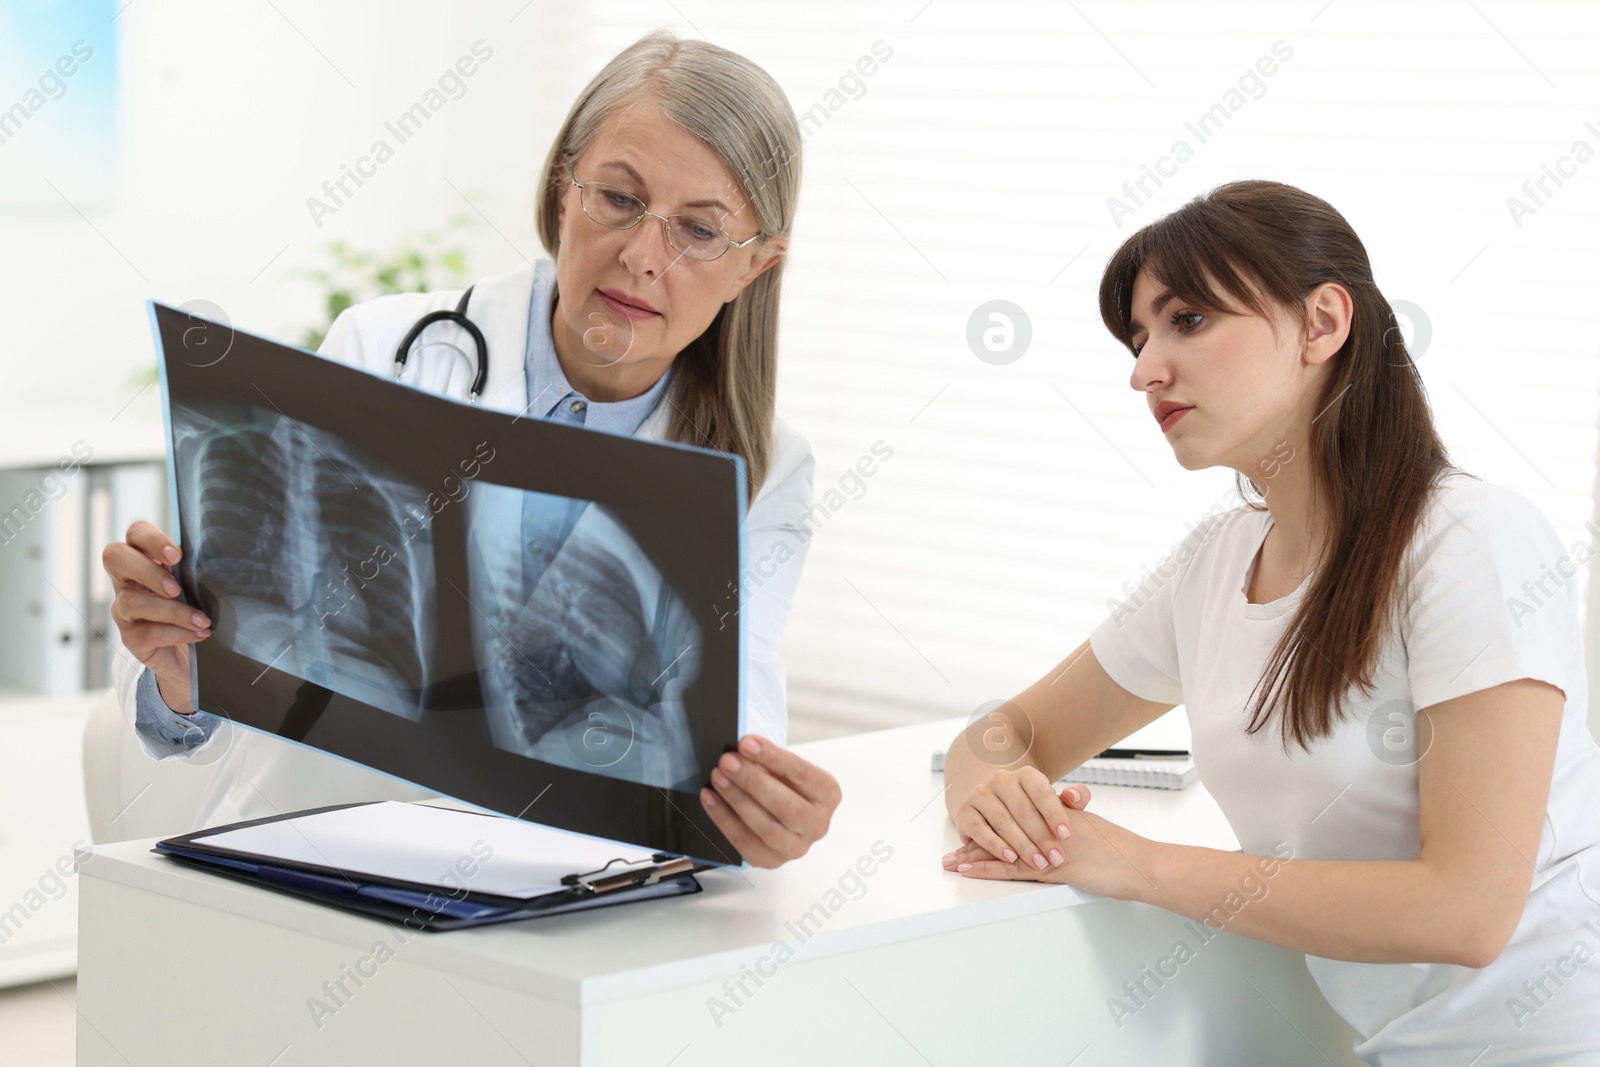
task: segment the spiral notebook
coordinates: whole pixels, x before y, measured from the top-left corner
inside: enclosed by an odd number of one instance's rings
[[[1193,760],[1114,758],[1091,758],[1064,777],[1061,781],[1108,785],[1134,786],[1176,790],[1184,788],[1196,780],[1197,774]]]
[[[1134,786],[1177,790],[1185,787],[1197,780],[1197,772],[1192,758],[1149,758],[1095,757],[1086,761],[1078,768],[1056,781],[1061,782],[1081,782],[1087,784]],[[932,771],[943,772],[945,752],[936,750],[932,755]]]

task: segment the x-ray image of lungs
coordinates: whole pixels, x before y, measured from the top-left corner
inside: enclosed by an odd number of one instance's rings
[[[473,608],[473,646],[480,669],[490,735],[495,747],[551,763],[649,785],[694,790],[705,772],[698,764],[684,697],[700,674],[700,629],[681,599],[616,517],[604,505],[481,482],[468,502],[468,570]]]
[[[423,489],[376,475],[370,458],[353,456],[338,437],[256,408],[250,421],[216,425],[196,411],[174,407],[176,461],[188,467],[178,486],[196,497],[179,501],[184,514],[199,517],[191,536],[192,567],[204,577],[202,608],[211,614],[222,646],[328,689],[413,720],[420,718],[431,635],[433,575],[431,516]]]

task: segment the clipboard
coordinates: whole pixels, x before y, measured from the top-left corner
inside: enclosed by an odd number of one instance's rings
[[[334,864],[309,862],[303,856],[256,853],[207,841],[238,831],[279,824],[395,802],[366,802],[327,806],[204,829],[157,842],[153,851],[189,866],[316,903],[433,932],[530,919],[604,907],[692,894],[703,890],[694,874],[711,866],[657,851],[637,860],[619,856],[594,868],[561,874],[558,886],[539,886],[528,892],[495,892],[392,876],[373,870],[342,869]],[[404,807],[447,814],[448,820],[460,819],[463,834],[508,821],[491,814],[420,804]],[[586,854],[626,848],[582,841]],[[295,829],[317,851],[310,837]],[[491,820],[474,827],[473,819]]]

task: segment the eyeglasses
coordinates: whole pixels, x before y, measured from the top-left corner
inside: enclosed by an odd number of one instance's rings
[[[684,214],[664,216],[648,211],[637,197],[615,187],[596,182],[580,182],[573,177],[571,184],[580,190],[580,205],[585,215],[602,226],[619,230],[630,229],[647,216],[661,219],[668,245],[683,256],[700,261],[718,260],[730,248],[742,248],[765,235],[759,233],[744,241],[734,241],[720,227],[702,218]]]

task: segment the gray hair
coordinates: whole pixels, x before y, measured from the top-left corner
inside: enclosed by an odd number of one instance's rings
[[[727,166],[753,210],[763,239],[790,234],[800,188],[800,129],[787,96],[767,72],[741,55],[701,40],[680,40],[666,29],[647,34],[614,57],[579,94],[548,153],[535,207],[539,236],[552,257],[559,253],[558,206],[569,185],[569,168],[614,113],[646,102],[660,107],[668,119],[709,146]],[[753,280],[676,359],[671,390],[674,408],[669,435],[678,441],[740,454],[746,461],[750,495],[753,499],[769,466],[775,402],[778,298],[783,264],[782,259]]]

